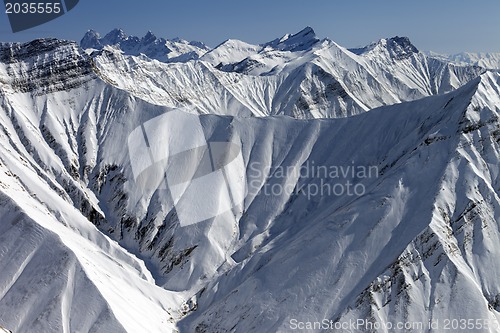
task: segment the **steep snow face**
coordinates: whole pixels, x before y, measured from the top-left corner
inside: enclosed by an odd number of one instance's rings
[[[2,189],[0,196],[1,235],[0,268],[0,322],[14,332],[45,332],[52,331],[79,332],[133,332],[139,330],[153,330],[159,332],[171,332],[174,325],[167,320],[181,317],[180,312],[172,309],[180,309],[182,298],[154,285],[154,281],[144,264],[102,234],[79,212],[69,202],[62,200],[30,166],[24,165],[20,155],[6,153],[7,147],[2,147],[2,170],[0,174]]]
[[[151,59],[155,59],[164,62],[186,62],[198,58],[209,50],[209,47],[200,42],[190,42],[177,38],[170,40],[156,37],[150,30],[144,37],[140,38],[133,36],[128,36],[120,29],[114,29],[103,37],[101,39],[100,34],[90,29],[80,42],[80,46],[84,49],[90,50],[101,50],[107,46],[110,46],[125,53],[123,54],[138,56],[142,54]]]
[[[451,62],[461,66],[470,65],[479,66],[485,68],[495,70],[500,70],[500,53],[477,53],[465,52],[449,55],[436,53],[431,51],[425,53],[429,56],[438,59]]]

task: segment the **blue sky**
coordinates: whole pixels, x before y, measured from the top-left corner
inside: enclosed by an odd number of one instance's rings
[[[261,43],[288,33],[296,32],[307,26],[312,26],[320,38],[327,37],[346,47],[361,46],[384,37],[408,36],[419,49],[448,53],[471,51],[500,52],[500,0],[459,1],[455,0],[360,0],[340,1],[336,0],[282,1],[277,0],[237,1],[208,0],[203,1],[117,0],[80,0],[78,6],[65,15],[51,22],[24,32],[12,34],[6,14],[1,14],[0,41],[25,41],[40,37],[54,37],[79,40],[89,28],[104,34],[116,27],[122,28],[127,34],[142,36],[150,29],[158,36],[169,38],[178,37],[190,40],[200,40],[213,47],[228,38],[236,38],[252,43]]]

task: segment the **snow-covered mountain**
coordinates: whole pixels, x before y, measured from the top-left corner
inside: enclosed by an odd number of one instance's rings
[[[428,332],[447,332],[443,320],[466,317],[489,322],[477,332],[497,332],[500,307],[499,263],[500,179],[500,75],[477,67],[462,67],[424,56],[405,38],[384,39],[365,48],[350,51],[329,40],[319,40],[308,29],[259,46],[229,40],[195,61],[169,63],[128,55],[112,46],[89,54],[72,42],[51,39],[0,44],[0,326],[16,332],[293,332],[293,324],[326,320],[341,324],[361,320],[384,325],[388,323],[440,321],[440,326]],[[192,108],[207,140],[236,142],[240,146],[245,175],[227,174],[225,178],[230,185],[247,178],[249,190],[240,211],[182,228],[164,183],[145,191],[136,184],[127,141],[132,133],[180,106]],[[190,141],[195,134],[175,123],[168,123],[148,139],[170,151],[172,139]],[[259,73],[242,63],[250,57],[271,70]],[[224,204],[222,195],[208,192],[206,200],[214,205]],[[355,194],[331,191],[350,185]],[[308,333],[326,330],[318,327],[301,330]],[[243,70],[224,67],[238,62]],[[198,165],[184,164],[185,169],[196,169]],[[350,331],[367,332],[365,326]],[[202,204],[193,202],[193,211]],[[305,167],[309,173],[295,172]]]
[[[478,66],[489,69],[496,70],[500,70],[500,53],[477,53],[465,52],[454,54],[449,55],[432,52],[426,52],[429,56],[438,59],[451,62],[460,65],[473,65]]]
[[[80,42],[80,46],[85,49],[92,50],[101,50],[106,47],[112,47],[123,52],[124,54],[137,56],[141,55],[164,62],[184,62],[198,58],[209,50],[207,46],[200,42],[192,41],[190,42],[177,38],[170,40],[156,37],[150,30],[146,35],[141,38],[134,36],[127,36],[123,30],[119,29],[115,29],[101,38],[98,32],[91,30],[88,31]]]

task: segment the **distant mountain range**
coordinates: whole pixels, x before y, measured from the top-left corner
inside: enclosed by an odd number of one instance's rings
[[[166,63],[154,63],[147,57],[139,56],[122,45],[130,40],[139,41],[152,40],[155,46],[166,44],[164,40],[146,38],[126,37],[121,31],[115,30],[101,39],[100,51],[94,51],[92,56],[101,76],[115,85],[153,104],[175,107],[188,105],[203,113],[264,116],[271,115],[287,115],[297,118],[342,117],[362,113],[375,107],[413,100],[454,90],[486,71],[478,66],[458,66],[446,61],[427,56],[417,50],[407,38],[398,37],[383,39],[364,48],[349,50],[328,39],[319,40],[312,29],[308,27],[295,34],[290,34],[261,45],[253,45],[236,40],[228,40],[203,54],[199,54],[199,61],[191,61],[192,50],[185,54],[175,53],[175,58],[169,58]],[[89,42],[89,32],[80,44],[85,47],[93,44],[95,50],[97,45]],[[168,54],[154,52],[157,60],[166,58]],[[142,48],[152,49],[147,43],[137,42]],[[107,40],[109,48],[102,46]]]
[[[184,62],[197,59],[204,55],[204,59],[210,62],[218,61],[222,64],[233,64],[243,60],[247,57],[267,47],[284,51],[298,51],[310,48],[320,41],[312,28],[308,27],[296,34],[288,34],[282,37],[260,45],[253,45],[237,40],[226,40],[213,50],[201,42],[193,41],[189,42],[178,38],[170,39],[158,38],[150,31],[143,37],[127,36],[123,30],[116,28],[101,38],[100,34],[92,30],[88,31],[80,43],[81,48],[100,50],[105,46],[112,46],[121,50],[127,55],[137,56],[142,54],[150,58],[165,62]],[[478,66],[488,69],[500,69],[500,53],[483,53],[464,52],[453,54],[442,54],[431,51],[423,51],[427,56],[453,63],[462,66]],[[407,37],[396,37],[390,39],[394,43],[407,47],[406,52],[415,53],[419,51],[410,41]],[[379,44],[382,40],[365,47],[348,49],[354,53],[359,54],[365,52]],[[230,55],[231,59],[226,59],[222,53],[221,47],[231,50]]]
[[[426,52],[426,54],[432,57],[446,61],[448,61],[458,65],[473,65],[495,70],[500,70],[500,53],[476,53],[464,52],[456,54],[446,55],[433,52]]]
[[[113,46],[123,51],[125,54],[138,56],[142,54],[150,58],[165,62],[182,62],[197,59],[209,50],[207,46],[200,42],[189,42],[178,38],[170,40],[156,37],[150,30],[144,37],[140,38],[133,36],[128,36],[120,29],[115,29],[101,38],[99,34],[92,30],[88,31],[80,42],[80,46],[85,49],[93,49],[100,50],[107,46]]]

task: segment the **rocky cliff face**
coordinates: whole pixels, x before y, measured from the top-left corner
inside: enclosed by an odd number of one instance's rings
[[[0,46],[0,60],[2,64],[2,83],[15,91],[26,92],[32,92],[38,94],[44,94],[56,91],[67,90],[78,87],[84,82],[88,81],[96,77],[93,69],[92,60],[80,49],[76,43],[54,39],[41,39],[26,43],[2,43]]]

